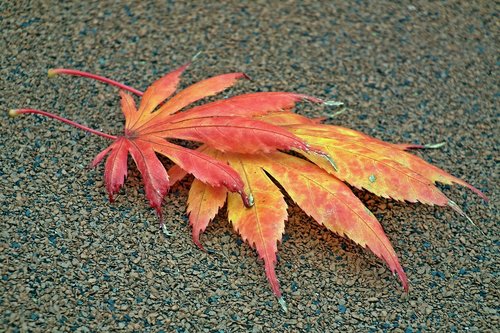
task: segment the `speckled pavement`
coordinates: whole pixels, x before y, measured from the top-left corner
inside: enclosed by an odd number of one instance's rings
[[[498,329],[499,242],[498,217],[498,51],[499,39],[498,8],[493,1],[390,2],[386,1],[257,1],[253,2],[169,1],[145,4],[108,1],[93,2],[5,1],[0,3],[0,108],[0,188],[1,249],[0,332],[326,332],[492,332]],[[137,170],[132,168],[125,186],[115,203],[109,204],[103,183],[103,168],[86,169],[93,157],[108,144],[104,139],[34,115],[10,119],[6,113],[10,108],[34,107],[56,113],[109,133],[120,133],[123,124],[117,89],[84,79],[67,77],[47,78],[47,69],[62,66],[99,73],[142,89],[168,71],[186,62],[199,51],[204,52],[184,76],[183,85],[224,72],[245,71],[254,81],[240,83],[226,95],[255,91],[292,91],[345,102],[349,110],[328,122],[346,126],[391,142],[446,143],[441,149],[415,153],[479,188],[492,200],[487,205],[468,189],[445,186],[442,190],[474,220],[476,227],[449,209],[383,200],[363,192],[356,192],[382,223],[410,279],[410,292],[406,295],[384,264],[369,252],[324,230],[292,204],[283,243],[279,247],[278,277],[290,311],[283,314],[266,281],[262,265],[254,251],[241,241],[221,214],[201,238],[208,252],[202,252],[192,243],[185,213],[188,181],[172,189],[163,206],[168,228],[175,235],[167,238],[159,233],[156,217],[145,200]],[[332,114],[332,108],[301,104],[296,111],[313,117]]]

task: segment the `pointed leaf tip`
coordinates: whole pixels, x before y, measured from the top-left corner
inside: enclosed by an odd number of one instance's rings
[[[467,214],[453,201],[449,200],[448,202],[448,206],[465,218],[475,227],[482,233],[484,234],[482,231]]]
[[[297,96],[301,98],[303,101],[307,101],[312,103],[323,104],[325,103],[325,101],[321,99],[316,97],[303,94],[298,94]]]
[[[250,76],[245,73],[240,73],[242,74],[242,78],[246,79],[250,81],[254,81]]]
[[[337,101],[333,100],[328,100],[323,102],[323,103],[325,106],[342,107],[344,106],[344,103],[342,102]]]
[[[278,302],[285,313],[289,312],[288,311],[288,309],[285,301],[283,297],[279,297],[278,300]]]
[[[439,142],[441,143],[429,144],[425,144],[423,147],[426,149],[437,149],[442,147],[446,145],[446,142]]]
[[[245,207],[250,208],[253,206],[254,206],[254,199],[252,193],[248,194],[244,192],[238,192],[241,196],[242,199],[245,206]]]
[[[201,51],[199,51],[191,58],[191,62],[193,62],[203,53],[202,49]]]
[[[164,235],[168,237],[168,236],[172,236],[173,234],[174,233],[170,233],[168,229],[164,223],[161,223],[160,226],[161,231],[163,234]]]
[[[425,145],[417,144],[395,144],[395,146],[399,147],[399,148],[404,150],[419,149],[438,149],[446,145],[446,142],[439,142],[441,143],[429,144],[423,144]]]

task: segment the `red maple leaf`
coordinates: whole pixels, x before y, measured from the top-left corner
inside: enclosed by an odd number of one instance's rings
[[[121,108],[125,118],[124,132],[117,136],[106,134],[45,111],[30,109],[11,110],[11,115],[31,113],[47,116],[114,141],[95,157],[91,165],[96,166],[107,156],[104,173],[106,188],[111,202],[123,185],[127,174],[127,160],[130,153],[142,176],[146,197],[160,218],[160,223],[163,227],[161,207],[163,199],[169,190],[169,176],[156,154],[164,155],[177,165],[204,183],[217,187],[224,186],[231,192],[236,192],[240,194],[246,206],[252,206],[252,198],[245,194],[243,181],[238,173],[225,163],[199,152],[171,143],[167,139],[182,139],[206,143],[222,151],[249,153],[270,152],[277,149],[287,150],[293,148],[306,151],[310,150],[303,141],[285,129],[262,121],[243,116],[244,105],[258,103],[262,105],[278,103],[284,99],[305,99],[309,97],[293,94],[282,96],[271,93],[262,93],[255,96],[244,95],[232,106],[239,111],[232,113],[221,114],[217,112],[217,102],[194,108],[178,114],[176,113],[190,104],[208,96],[214,95],[230,87],[239,79],[247,77],[242,73],[232,73],[217,76],[198,82],[175,94],[182,72],[189,66],[189,62],[153,83],[144,93],[109,79],[96,75],[75,70],[63,69],[54,69],[49,71],[49,76],[60,74],[76,75],[99,80],[120,87]],[[142,96],[138,109],[132,96],[123,90]]]

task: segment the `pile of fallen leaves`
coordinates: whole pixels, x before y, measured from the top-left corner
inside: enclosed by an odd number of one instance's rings
[[[181,75],[189,63],[153,83],[144,93],[115,81],[89,73],[66,69],[49,70],[49,75],[67,74],[92,78],[121,88],[121,106],[125,119],[124,133],[116,136],[100,132],[48,112],[32,109],[10,110],[11,116],[27,113],[39,114],[50,117],[111,140],[111,144],[94,158],[91,166],[96,166],[107,156],[104,173],[106,188],[111,202],[124,183],[127,173],[127,161],[130,154],[142,176],[147,199],[158,214],[163,231],[167,232],[162,216],[162,201],[172,185],[189,173],[195,177],[189,192],[188,211],[194,242],[201,248],[200,235],[222,207],[227,203],[227,216],[234,228],[249,245],[255,248],[264,262],[266,275],[274,293],[285,310],[286,308],[275,272],[277,245],[283,235],[287,218],[287,205],[279,185],[302,210],[328,229],[369,249],[386,263],[392,272],[398,274],[404,289],[408,291],[408,280],[393,248],[376,218],[353,193],[346,184],[369,191],[380,196],[397,200],[450,207],[465,216],[463,212],[436,187],[434,183],[459,184],[468,187],[485,199],[484,195],[472,186],[415,156],[405,151],[411,148],[423,148],[424,146],[387,143],[347,128],[324,124],[319,120],[301,116],[291,111],[297,102],[305,100],[314,103],[325,103],[319,99],[299,94],[284,92],[264,92],[245,94],[189,108],[189,105],[203,98],[217,94],[231,86],[239,79],[247,77],[242,73],[233,73],[216,76],[196,83],[175,94]],[[202,143],[196,150],[172,143],[171,138]],[[156,154],[165,155],[176,165],[167,171]],[[142,97],[138,108],[133,97],[127,91]]]

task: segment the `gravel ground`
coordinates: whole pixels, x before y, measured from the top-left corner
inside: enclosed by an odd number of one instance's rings
[[[201,2],[138,4],[111,1],[64,3],[8,1],[0,3],[0,77],[1,91],[0,142],[1,264],[0,332],[113,331],[162,332],[325,332],[338,330],[364,332],[498,332],[498,305],[499,240],[497,207],[498,155],[498,11],[494,1],[389,2],[257,1],[247,5]],[[467,189],[444,187],[445,193],[462,207],[477,224],[477,228],[448,209],[383,200],[365,193],[357,192],[382,223],[410,279],[410,292],[405,295],[390,272],[374,255],[320,228],[296,207],[292,206],[276,269],[290,312],[283,313],[271,292],[256,254],[238,239],[227,221],[218,217],[202,239],[209,253],[200,252],[192,242],[184,213],[188,182],[173,189],[164,207],[168,228],[176,235],[167,239],[159,234],[155,217],[145,200],[138,173],[133,167],[124,189],[114,204],[107,203],[101,167],[91,171],[86,168],[93,156],[106,146],[105,140],[41,117],[7,118],[6,109],[30,106],[48,110],[110,133],[119,133],[123,125],[116,89],[86,80],[66,77],[47,80],[46,69],[62,66],[101,73],[142,89],[164,73],[185,62],[201,49],[204,53],[186,75],[184,85],[223,72],[244,71],[254,79],[231,90],[234,94],[244,91],[288,90],[346,102],[350,110],[332,121],[392,142],[447,143],[442,149],[417,153],[427,160],[478,187],[492,199],[487,205]],[[297,111],[310,116],[320,116],[332,110],[303,104]]]

